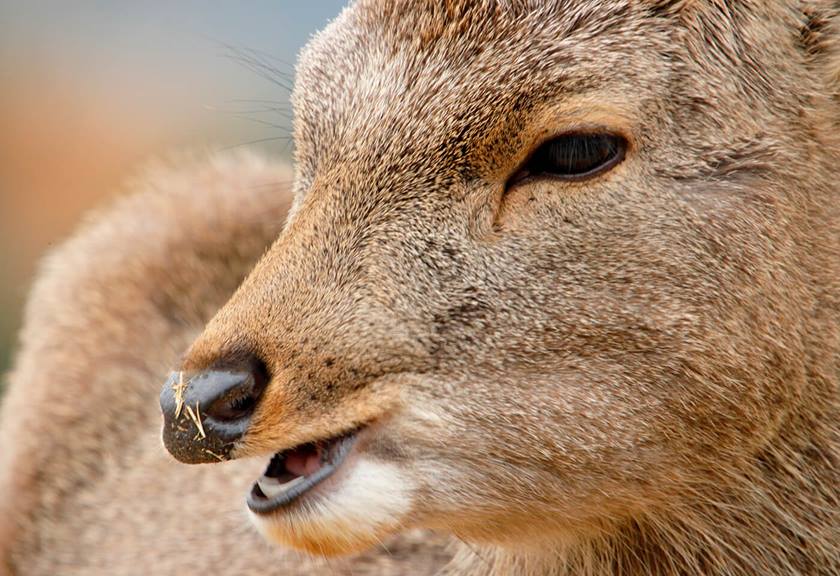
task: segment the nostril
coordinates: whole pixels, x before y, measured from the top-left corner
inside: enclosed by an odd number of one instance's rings
[[[222,420],[236,420],[245,417],[250,416],[256,405],[256,400],[253,396],[249,395],[250,396],[233,398],[228,402],[218,408],[215,412],[215,418]]]
[[[221,423],[231,423],[250,418],[269,380],[264,364],[259,362],[248,372],[235,373],[215,372],[210,372],[215,378],[227,382],[211,383],[207,388],[205,411],[207,416]]]
[[[230,422],[239,420],[250,417],[256,407],[258,398],[262,391],[251,382],[246,381],[242,386],[231,390],[221,397],[212,402],[209,406],[205,408],[205,413],[210,417],[221,422]]]

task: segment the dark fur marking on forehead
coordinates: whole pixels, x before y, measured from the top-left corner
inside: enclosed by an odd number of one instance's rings
[[[684,8],[686,4],[686,0],[659,0],[651,3],[650,10],[651,15],[658,17],[670,17]]]
[[[799,41],[805,53],[811,56],[819,55],[827,50],[830,39],[829,30],[831,22],[827,14],[814,8],[808,8],[803,11],[803,23],[800,30]]]

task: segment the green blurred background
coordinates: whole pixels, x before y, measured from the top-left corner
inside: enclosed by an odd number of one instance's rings
[[[67,236],[84,211],[118,190],[121,182],[148,159],[182,149],[220,149],[250,146],[280,157],[290,155],[288,90],[297,53],[309,37],[338,13],[346,0],[185,1],[128,1],[0,0],[0,203],[0,373],[5,373],[13,356],[23,303],[40,255]]]

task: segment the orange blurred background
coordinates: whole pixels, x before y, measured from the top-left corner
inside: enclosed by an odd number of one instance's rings
[[[118,190],[121,182],[148,159],[173,151],[200,148],[218,149],[248,146],[279,156],[290,155],[288,90],[297,53],[310,35],[338,13],[345,0],[320,0],[306,3],[293,0],[225,2],[220,0],[184,1],[123,1],[3,0],[0,6],[0,262],[0,373],[8,367],[27,290],[40,255],[68,235],[85,210]]]

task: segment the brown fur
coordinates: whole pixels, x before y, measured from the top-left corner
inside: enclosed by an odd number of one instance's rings
[[[260,356],[273,377],[237,456],[260,456],[365,424],[354,457],[314,500],[258,525],[269,538],[311,552],[329,554],[361,551],[406,529],[431,529],[463,541],[445,574],[840,574],[840,409],[840,217],[836,183],[840,174],[837,7],[831,1],[727,1],[408,2],[359,0],[311,42],[301,58],[295,94],[297,160],[289,224],[226,304],[222,304],[279,226],[284,200],[249,183],[277,177],[270,167],[228,166],[221,180],[200,170],[163,180],[84,231],[53,257],[32,296],[22,348],[3,418],[2,504],[8,511],[0,557],[26,574],[135,565],[154,549],[142,571],[174,572],[179,550],[206,568],[223,562],[232,574],[268,566],[311,573],[318,568],[259,551],[229,511],[256,471],[239,462],[195,469],[164,462],[151,439],[156,382],[216,308],[221,306],[179,364],[186,370],[204,369],[244,353]],[[601,126],[623,134],[631,144],[625,162],[598,178],[580,183],[536,182],[504,191],[513,169],[547,136],[583,126]],[[363,557],[345,565],[355,573],[431,572],[447,555],[438,539],[409,535],[390,542],[396,553]],[[367,494],[351,474],[369,465],[382,489]],[[193,206],[195,181],[204,180],[209,203]],[[357,502],[328,499],[355,486]],[[123,480],[134,498],[115,497]]]

